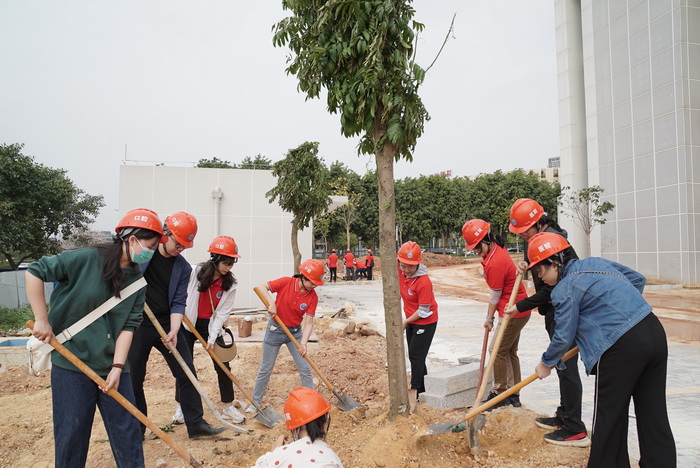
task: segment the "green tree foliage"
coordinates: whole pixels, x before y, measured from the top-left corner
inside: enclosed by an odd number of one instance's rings
[[[392,264],[395,248],[394,240],[395,218],[393,161],[402,158],[410,161],[417,140],[423,132],[425,120],[429,118],[417,91],[425,76],[424,70],[413,61],[415,30],[420,31],[424,26],[412,20],[414,13],[409,0],[349,2],[342,0],[283,0],[283,8],[293,15],[280,21],[274,28],[273,45],[279,46],[287,45],[292,52],[287,72],[298,77],[298,89],[309,98],[318,98],[322,89],[327,91],[326,103],[329,113],[340,113],[341,132],[346,136],[360,136],[359,152],[375,155],[377,166],[379,209],[379,235],[381,256],[386,265]],[[390,420],[399,414],[408,416],[408,402],[397,271],[389,268],[382,272],[388,348],[390,408]]]
[[[586,187],[576,191],[567,186],[562,189],[560,200],[565,209],[564,213],[568,215],[579,228],[586,234],[588,253],[590,256],[590,234],[595,226],[605,224],[606,220],[605,215],[613,210],[615,205],[607,201],[601,202],[601,197],[604,189],[599,186],[595,185],[590,187]]]
[[[103,197],[89,195],[75,186],[63,170],[50,168],[35,162],[34,157],[22,155],[23,144],[2,144],[0,148],[0,253],[13,270],[26,259],[37,259],[44,255],[59,253],[61,246],[61,239],[67,239],[73,234],[87,229],[104,205]]]
[[[222,169],[230,168],[232,169],[238,167],[235,165],[228,161],[217,159],[219,158],[215,157],[211,159],[200,159],[194,167],[203,168],[218,168]]]
[[[293,214],[294,218],[292,222],[291,241],[294,257],[294,273],[302,261],[298,246],[298,231],[309,226],[312,219],[318,216],[326,210],[331,201],[328,171],[322,159],[318,157],[318,142],[305,142],[296,148],[288,150],[287,157],[273,164],[273,175],[278,178],[277,185],[267,192],[266,196],[271,204],[277,199],[282,209]]]
[[[236,167],[239,169],[270,170],[272,169],[272,161],[264,156],[259,154],[253,158],[246,156],[241,163]]]

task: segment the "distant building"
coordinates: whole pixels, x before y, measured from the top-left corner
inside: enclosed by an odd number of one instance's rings
[[[638,270],[648,277],[695,285],[700,283],[700,125],[700,9],[697,2],[590,0],[554,0],[555,16],[560,123],[561,184],[577,189],[598,185],[604,189],[604,199],[616,205],[605,225],[596,228],[591,235],[591,254],[615,260]],[[586,254],[586,236],[570,222],[566,224],[570,240],[580,254]]]

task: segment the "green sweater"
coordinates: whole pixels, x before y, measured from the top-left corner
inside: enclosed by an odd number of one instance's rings
[[[50,299],[49,321],[56,335],[95,309],[111,297],[107,283],[102,279],[104,263],[102,255],[94,248],[65,251],[55,256],[45,257],[29,265],[28,270],[31,274],[45,282],[58,281]],[[63,344],[67,348],[99,375],[106,376],[113,361],[115,342],[122,330],[135,331],[141,323],[145,294],[145,288],[130,296]],[[58,352],[52,352],[52,364],[65,369],[80,371]],[[142,277],[140,270],[136,269],[123,269],[127,277],[125,286],[132,283]],[[128,362],[123,372],[128,372]]]

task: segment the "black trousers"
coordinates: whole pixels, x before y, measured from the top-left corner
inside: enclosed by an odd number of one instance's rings
[[[586,431],[586,427],[581,418],[582,397],[583,389],[578,367],[579,355],[577,354],[566,362],[566,369],[562,370],[557,370],[557,375],[559,380],[560,400],[560,404],[555,413],[563,422],[566,429],[571,432],[578,433]],[[554,333],[555,324],[554,315],[554,309],[545,314],[545,327],[551,340]]]
[[[367,278],[368,280],[372,280],[372,273],[373,267],[367,267]]]
[[[640,451],[640,468],[663,468],[676,466],[676,454],[675,443],[668,419],[666,403],[666,381],[668,350],[664,329],[656,316],[651,313],[621,337],[603,354],[594,368],[596,376],[596,388],[592,443],[588,466],[592,468],[621,467],[630,467],[627,442],[628,436],[628,417],[630,398],[634,398],[634,403]]]
[[[426,325],[421,325],[407,324],[406,333],[409,359],[411,366],[411,389],[416,389],[418,394],[425,392],[424,377],[427,373],[426,359],[437,327],[437,322]]]
[[[330,282],[337,282],[337,267],[329,267],[330,277]]]
[[[136,405],[140,411],[147,415],[147,404],[143,386],[147,369],[147,364],[151,349],[155,348],[161,353],[175,378],[177,387],[181,397],[181,406],[188,431],[203,422],[203,409],[200,395],[176,359],[162,342],[159,333],[154,327],[142,325],[134,334],[128,357],[131,373]],[[191,371],[196,376],[195,369],[192,360],[192,355],[187,345],[183,328],[178,334],[176,348]],[[142,433],[145,433],[145,426],[141,424]]]
[[[211,356],[210,358],[217,374],[218,386],[222,403],[231,403],[235,398],[232,380],[226,374]],[[198,318],[195,325],[197,331],[204,339],[208,341],[208,330],[210,319],[206,319]],[[183,328],[184,336],[191,354],[194,358],[194,345],[198,341],[194,334],[188,331]],[[176,387],[175,399],[179,403],[181,403],[180,399],[179,388]],[[230,371],[231,368],[229,362],[223,362],[224,366]]]

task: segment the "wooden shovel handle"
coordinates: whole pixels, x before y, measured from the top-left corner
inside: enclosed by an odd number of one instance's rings
[[[327,379],[323,375],[309,356],[308,357],[308,352],[303,356],[331,392],[334,392],[334,388]],[[295,345],[298,349],[300,346],[297,341],[286,326],[280,319],[276,313],[273,317],[276,321],[279,324],[286,334]],[[270,304],[269,302],[266,293],[258,288],[260,287],[255,287],[254,290],[265,306],[268,309]]]
[[[124,397],[115,389],[112,388],[106,393],[113,398],[142,423],[154,432],[157,436],[171,447],[179,455],[190,464],[195,467],[202,467],[188,452],[178,445],[165,433],[128,400]],[[107,382],[103,379],[81,360],[63,345],[54,337],[49,344],[58,352],[86,375],[101,388],[106,388]],[[35,322],[31,320],[26,323],[27,328],[33,329]]]
[[[491,354],[488,365],[483,375],[482,381],[477,393],[474,406],[478,405],[485,392],[488,381],[495,363],[496,358],[504,334],[511,317],[509,314],[505,314],[500,326],[498,335],[496,337],[494,344],[493,351]],[[506,309],[510,308],[515,302],[523,277],[523,272],[521,272],[516,277]]]
[[[507,398],[529,384],[538,379],[538,373],[534,373],[528,377],[507,390],[488,401],[478,407],[473,409],[460,421],[457,424],[467,421],[484,411],[490,408],[501,401]],[[561,361],[566,361],[579,352],[579,348],[576,346],[570,350],[562,357]]]
[[[188,319],[186,315],[183,315],[183,321],[194,335],[198,339],[205,349],[222,370],[238,388],[251,403],[259,410],[261,410],[247,391],[242,387],[240,383],[225,365],[212,349],[207,349],[207,343],[196,329],[192,322]]]

